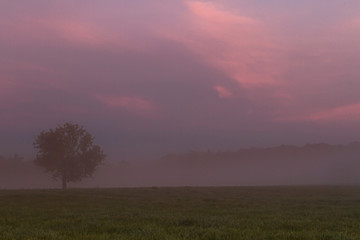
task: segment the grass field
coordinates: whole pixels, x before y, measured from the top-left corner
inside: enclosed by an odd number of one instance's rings
[[[216,239],[222,240],[231,239],[307,239],[325,240],[340,239],[360,239],[360,187],[237,187],[187,188],[144,188],[122,189],[72,189],[64,191],[60,190],[0,190],[0,239],[37,239],[146,239],[205,239],[209,240]]]

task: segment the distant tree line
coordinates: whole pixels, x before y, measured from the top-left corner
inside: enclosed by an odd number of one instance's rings
[[[258,148],[254,147],[252,148],[240,149],[236,151],[219,151],[215,152],[209,151],[194,151],[178,154],[169,154],[164,156],[160,159],[160,163],[166,165],[180,164],[197,165],[222,163],[235,164],[243,164],[247,162],[255,162],[284,161],[289,162],[299,160],[303,161],[306,159],[323,159],[324,161],[337,158],[342,159],[346,162],[346,160],[358,160],[360,163],[360,142],[354,142],[347,145],[332,145],[323,143],[315,144],[309,144],[300,147],[296,146],[283,145],[269,148]]]

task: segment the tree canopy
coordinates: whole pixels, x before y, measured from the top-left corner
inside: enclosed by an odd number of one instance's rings
[[[81,126],[77,124],[67,122],[60,126],[60,125],[54,129],[50,129],[47,131],[42,131],[36,138],[34,144],[35,149],[38,151],[34,161],[36,165],[43,167],[48,172],[50,172],[55,180],[61,179],[62,184],[62,188],[67,188],[67,182],[73,182],[80,181],[84,178],[91,177],[99,164],[104,160],[106,156],[101,148],[93,143],[94,137]]]

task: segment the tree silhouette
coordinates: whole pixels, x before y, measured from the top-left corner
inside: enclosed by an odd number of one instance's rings
[[[80,125],[67,122],[63,125],[47,131],[42,131],[36,138],[34,144],[34,148],[38,150],[34,163],[39,166],[43,167],[47,172],[51,172],[54,179],[56,180],[61,179],[63,189],[67,189],[67,182],[73,182],[80,181],[84,178],[91,177],[99,164],[104,160],[106,156],[101,148],[93,143],[94,138]]]

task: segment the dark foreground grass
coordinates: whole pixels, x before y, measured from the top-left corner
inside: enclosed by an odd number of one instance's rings
[[[217,239],[221,240],[232,239],[274,239],[278,240],[285,239],[327,240],[338,239],[360,239],[360,187],[226,187],[222,188],[158,188],[112,189],[44,190],[0,190],[0,239],[32,239],[36,240],[47,239],[143,239],[169,240],[176,239],[204,239],[208,240]]]

